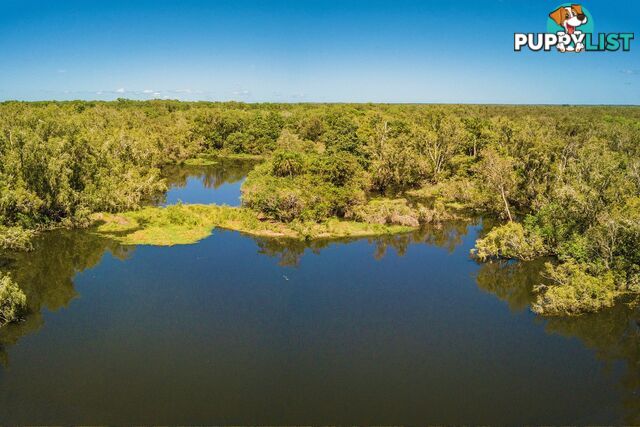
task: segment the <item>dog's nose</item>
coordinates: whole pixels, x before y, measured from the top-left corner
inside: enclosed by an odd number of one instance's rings
[[[578,14],[577,17],[580,21],[584,21],[586,17],[585,14]]]

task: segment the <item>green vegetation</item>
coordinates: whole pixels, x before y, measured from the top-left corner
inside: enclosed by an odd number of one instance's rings
[[[310,221],[322,221],[331,217],[348,217],[352,207],[365,203],[365,189],[366,183],[362,167],[348,154],[332,157],[289,151],[277,151],[270,160],[255,168],[249,175],[242,189],[242,199],[246,206],[259,212],[268,218],[287,222],[295,220]]]
[[[11,227],[0,225],[0,250],[17,250],[28,251],[32,249],[31,239],[35,233],[31,230],[30,230],[15,226]]]
[[[26,306],[26,297],[24,293],[12,279],[10,276],[0,274],[0,326],[10,322],[16,321],[20,317]]]
[[[612,271],[608,271],[596,276],[589,273],[589,267],[571,260],[556,266],[550,264],[546,265],[547,274],[554,286],[539,285],[538,289],[545,290],[532,308],[534,312],[553,315],[576,314],[586,311],[595,311],[612,306],[617,293],[616,285]]]
[[[510,222],[502,226],[492,229],[484,238],[480,239],[476,242],[476,248],[471,252],[480,260],[485,261],[492,257],[496,257],[510,259],[531,260],[546,255],[546,249],[542,237],[538,234],[532,232],[519,223],[514,222]]]
[[[311,239],[374,236],[412,231],[408,227],[361,223],[336,219],[331,219],[321,222],[312,222],[294,221],[286,223],[261,219],[257,213],[249,209],[212,205],[187,205],[177,204],[165,208],[149,207],[136,211],[119,214],[96,214],[94,218],[97,224],[97,233],[116,240],[123,244],[132,245],[142,244],[168,246],[194,243],[208,236],[215,227],[239,231],[243,233],[256,236],[310,240]]]
[[[103,212],[101,230],[125,242],[192,242],[215,227],[300,238],[357,233],[387,232],[477,214],[503,222],[477,242],[475,254],[483,262],[497,258],[530,259],[545,255],[554,257],[537,287],[536,312],[549,315],[578,314],[609,306],[620,296],[640,293],[640,108],[630,107],[591,107],[432,105],[363,105],[196,103],[169,101],[138,102],[122,100],[115,102],[57,102],[35,103],[6,102],[0,105],[0,246],[7,249],[28,249],[32,232],[55,227],[85,227],[97,213]],[[166,187],[159,170],[181,163],[200,164],[231,158],[264,158],[264,163],[251,172],[242,189],[244,208],[179,207],[177,211],[146,208],[139,211],[145,201]]]

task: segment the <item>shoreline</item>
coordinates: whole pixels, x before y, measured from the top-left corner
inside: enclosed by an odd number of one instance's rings
[[[193,244],[209,236],[215,228],[219,228],[238,232],[257,237],[294,239],[304,241],[358,237],[372,237],[408,233],[419,228],[399,225],[385,225],[343,220],[333,218],[320,223],[295,221],[288,223],[262,219],[257,213],[247,208],[222,205],[179,204],[165,207],[147,207],[140,210],[116,214],[104,213],[94,214],[92,218],[94,232],[127,245],[144,245],[169,246],[185,244]]]

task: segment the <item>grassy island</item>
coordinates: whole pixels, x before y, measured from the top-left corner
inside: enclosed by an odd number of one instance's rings
[[[309,222],[295,221],[287,223],[261,219],[257,213],[249,209],[214,205],[180,204],[166,207],[148,207],[140,210],[117,214],[100,213],[93,216],[97,233],[107,236],[127,245],[138,245],[142,244],[166,246],[194,243],[210,235],[214,228],[219,228],[237,231],[250,235],[266,237],[299,239],[304,240],[375,236],[408,232],[414,228],[397,225],[370,224],[333,218],[322,222]]]

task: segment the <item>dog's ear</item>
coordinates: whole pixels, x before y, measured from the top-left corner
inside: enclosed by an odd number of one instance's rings
[[[559,7],[559,8],[549,14],[549,17],[560,26],[562,26],[565,19],[565,17],[566,11],[564,7]]]
[[[582,7],[581,5],[577,4],[572,4],[571,6],[572,10],[577,14],[575,15],[579,15],[583,14]]]

